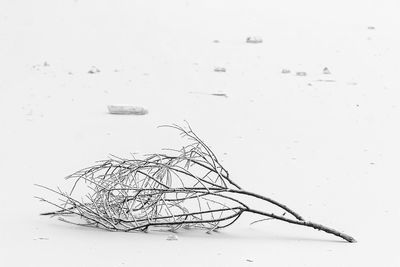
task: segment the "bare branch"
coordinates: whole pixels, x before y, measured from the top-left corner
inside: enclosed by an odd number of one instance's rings
[[[273,219],[320,230],[339,237],[349,242],[355,242],[354,238],[328,227],[305,220],[299,214],[283,204],[268,197],[244,190],[230,178],[227,170],[222,166],[214,153],[193,131],[188,123],[186,129],[177,125],[163,126],[177,129],[183,137],[191,143],[179,150],[168,150],[176,155],[156,154],[151,154],[142,159],[135,158],[125,159],[112,155],[108,160],[100,161],[95,165],[76,172],[66,178],[72,182],[72,187],[67,193],[40,185],[38,186],[54,194],[59,198],[58,203],[39,197],[37,198],[55,207],[59,210],[40,214],[55,216],[65,222],[91,227],[97,227],[112,231],[146,231],[151,227],[165,228],[171,231],[176,231],[179,227],[205,229],[211,231],[227,227],[234,223],[245,212],[260,215],[264,217],[256,222]],[[244,196],[250,197],[261,200],[293,216],[291,219],[270,212],[253,209],[240,199]],[[80,222],[75,222],[65,217],[75,217]]]

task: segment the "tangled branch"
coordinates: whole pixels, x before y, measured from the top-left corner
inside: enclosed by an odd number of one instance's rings
[[[60,202],[53,202],[41,197],[39,199],[56,207],[56,211],[41,214],[56,216],[62,221],[84,226],[97,227],[114,231],[147,231],[151,226],[174,231],[180,228],[201,228],[210,231],[220,229],[231,225],[245,212],[261,215],[266,219],[274,219],[290,223],[309,227],[335,235],[349,242],[355,242],[354,238],[331,228],[305,220],[298,214],[286,206],[270,198],[244,190],[230,178],[228,171],[222,166],[213,152],[193,131],[189,126],[185,129],[177,125],[169,126],[178,130],[182,136],[188,140],[189,144],[179,150],[170,150],[172,155],[162,154],[152,154],[142,159],[125,159],[114,156],[93,166],[81,170],[65,178],[73,182],[72,189],[68,192],[52,189],[41,185],[37,185],[56,194]],[[252,208],[242,201],[239,196],[246,196],[261,200],[282,210],[285,215],[280,215]],[[73,218],[81,218],[78,223]],[[290,214],[291,218],[285,217]]]

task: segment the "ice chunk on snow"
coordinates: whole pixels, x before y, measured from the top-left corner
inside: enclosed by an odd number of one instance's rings
[[[300,71],[301,72],[296,72],[296,76],[305,76],[308,74],[306,72]]]
[[[326,67],[323,69],[323,74],[331,74],[330,70]]]
[[[145,115],[149,112],[144,108],[142,107],[130,106],[125,106],[109,105],[108,108],[108,110],[110,114],[127,115]]]
[[[222,67],[217,67],[213,69],[215,70],[213,71],[218,72],[226,72],[226,68]]]
[[[251,37],[247,37],[246,42],[249,43],[257,44],[258,43],[262,43],[263,41],[261,37],[253,36],[249,36]]]

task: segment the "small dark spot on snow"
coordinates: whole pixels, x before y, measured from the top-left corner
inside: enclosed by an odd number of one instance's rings
[[[355,82],[347,82],[347,85],[351,85],[354,86],[358,84]]]
[[[213,93],[210,95],[222,97],[226,97],[227,98],[228,97],[227,94],[223,93]]]
[[[214,67],[214,72],[226,72],[226,68],[222,67],[216,67],[215,69]]]
[[[336,82],[336,80],[330,79],[319,79],[315,81],[319,82]]]
[[[41,237],[39,237],[34,239],[32,240],[49,240],[49,238]]]
[[[174,241],[178,240],[178,236],[174,234],[171,234],[170,236],[169,234],[166,240],[170,241]]]

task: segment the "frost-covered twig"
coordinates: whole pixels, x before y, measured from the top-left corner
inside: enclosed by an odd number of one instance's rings
[[[345,234],[319,224],[304,220],[300,215],[285,205],[270,198],[243,189],[231,179],[227,170],[222,166],[213,152],[193,131],[188,124],[187,129],[176,125],[168,126],[177,129],[190,143],[179,150],[172,150],[172,154],[152,154],[142,159],[123,159],[116,156],[73,174],[66,178],[72,181],[72,189],[68,192],[64,192],[60,189],[56,190],[43,186],[39,186],[58,195],[60,201],[56,203],[41,197],[38,198],[56,207],[56,211],[41,214],[57,216],[63,221],[91,227],[97,227],[114,231],[146,231],[152,226],[174,231],[182,227],[187,228],[202,228],[210,231],[226,227],[232,224],[245,212],[261,215],[265,217],[320,230],[337,236],[349,242],[355,242],[355,239]],[[261,200],[283,211],[284,215],[277,215],[273,212],[261,211],[248,206],[240,197],[244,196],[250,197]],[[294,218],[286,218],[284,214],[290,214]],[[82,219],[77,222],[74,217]]]

